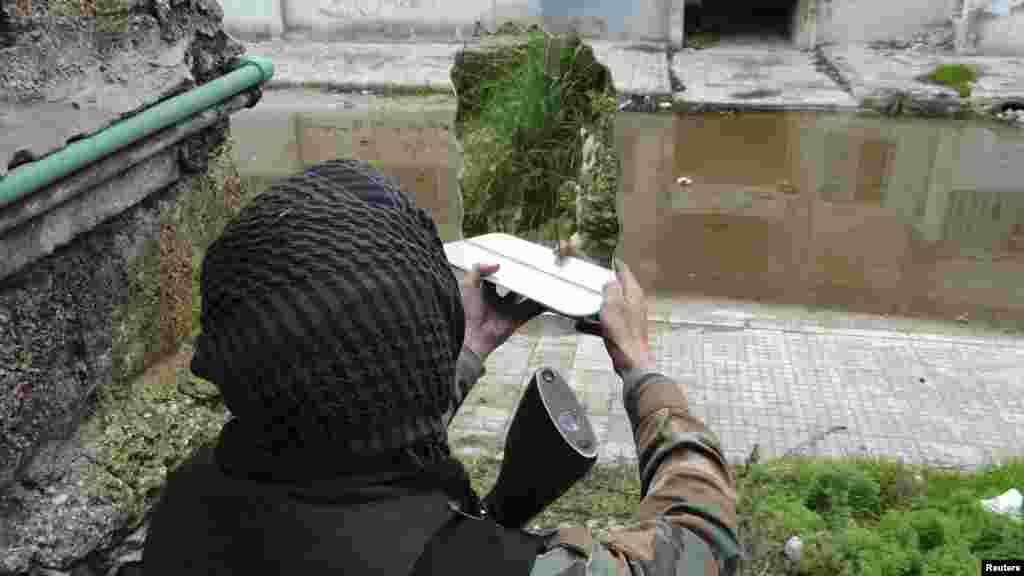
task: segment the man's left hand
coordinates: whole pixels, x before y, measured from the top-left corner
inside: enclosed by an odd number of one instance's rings
[[[517,330],[527,322],[541,313],[544,309],[540,304],[528,299],[517,302],[518,295],[510,293],[503,297],[498,296],[493,284],[483,282],[483,278],[496,272],[499,268],[499,264],[477,264],[464,278],[461,284],[461,291],[466,323],[464,345],[483,361]]]

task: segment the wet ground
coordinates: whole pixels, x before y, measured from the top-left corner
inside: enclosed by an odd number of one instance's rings
[[[947,120],[893,120],[845,113],[775,113],[680,115],[620,114],[616,129],[618,150],[623,163],[621,250],[647,290],[663,300],[729,299],[741,308],[760,303],[806,316],[853,313],[883,315],[896,323],[917,319],[943,322],[927,331],[952,332],[986,327],[1015,332],[1024,325],[1024,163],[1024,132],[1005,125]],[[360,95],[270,90],[257,108],[237,114],[232,121],[242,174],[259,185],[313,163],[344,155],[371,161],[396,178],[433,214],[447,240],[458,234],[460,205],[456,183],[460,157],[452,130],[455,100],[442,96],[399,100]]]

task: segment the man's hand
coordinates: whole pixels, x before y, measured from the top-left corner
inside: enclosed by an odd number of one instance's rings
[[[483,283],[483,277],[494,273],[499,269],[499,264],[477,264],[466,275],[461,284],[462,298],[466,324],[464,345],[483,361],[523,325],[543,311],[542,306],[531,300],[516,302],[517,295],[510,293],[503,298],[498,296],[492,283]]]
[[[623,261],[615,260],[616,279],[606,284],[603,291],[603,300],[600,316],[606,349],[612,361],[613,367],[618,375],[633,369],[649,370],[655,365],[648,344],[648,330],[646,298],[635,277]],[[558,253],[561,257],[585,258],[578,245],[578,238],[574,237],[567,241],[560,241]]]
[[[615,272],[617,279],[604,285],[604,300],[600,312],[600,318],[604,335],[605,344],[615,370],[620,375],[627,371],[636,369],[649,370],[654,364],[648,345],[648,325],[646,299],[637,281],[625,263],[616,260]]]

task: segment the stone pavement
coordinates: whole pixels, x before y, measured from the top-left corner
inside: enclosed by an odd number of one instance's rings
[[[704,303],[676,304],[659,300],[651,312],[651,345],[660,371],[684,384],[693,412],[719,434],[730,462],[741,463],[757,443],[763,457],[780,456],[817,436],[825,438],[806,447],[805,453],[824,455],[882,455],[917,463],[969,468],[1024,453],[1024,339],[986,334],[967,336],[914,332],[900,327],[861,329],[835,328],[787,313],[778,316],[757,313],[758,305],[725,309]],[[544,364],[556,368],[566,377],[588,409],[602,442],[601,461],[636,458],[634,442],[622,404],[619,384],[599,338],[574,334],[564,321],[547,315],[532,323],[487,359],[487,373],[467,399],[451,428],[452,438],[483,435],[501,442],[528,375]],[[839,425],[845,431],[822,434]]]
[[[963,56],[952,54],[925,53],[907,50],[892,50],[872,48],[864,45],[825,46],[822,52],[849,84],[854,98],[859,102],[885,91],[909,91],[917,95],[936,97],[943,93],[947,98],[956,98],[956,91],[949,88],[932,86],[915,81],[917,77],[925,75],[939,65],[956,63],[974,65],[980,72],[980,76],[972,89],[971,101],[1004,100],[1024,101],[1024,57]]]
[[[268,87],[291,87],[305,85],[318,85],[341,89],[372,90],[388,87],[423,88],[446,91],[451,90],[450,69],[462,44],[416,43],[333,43],[276,39],[275,40],[246,42],[247,54],[269,57],[275,65],[275,74]],[[629,44],[593,40],[591,45],[600,61],[609,67],[618,92],[634,94],[667,94],[671,93],[666,52],[642,51]]]
[[[743,109],[805,110],[848,110],[864,106],[866,98],[878,98],[881,93],[896,91],[931,100],[961,105],[954,91],[917,82],[916,78],[940,63],[959,62],[977,65],[982,72],[968,103],[977,109],[1011,101],[1024,103],[1024,57],[989,57],[917,52],[910,50],[882,50],[863,45],[825,46],[817,51],[800,50],[784,44],[725,44],[704,50],[684,49],[670,56],[662,47],[621,42],[590,41],[599,60],[610,68],[618,91],[626,95],[673,95],[672,76],[685,88],[673,94],[676,99],[689,103]],[[270,87],[316,85],[348,90],[375,90],[387,87],[426,88],[451,92],[449,72],[461,43],[366,43],[320,42],[298,39],[276,39],[246,43],[248,53],[269,57],[275,64],[275,76]]]
[[[812,52],[781,46],[725,46],[702,50],[685,49],[673,57],[673,71],[687,89],[676,97],[692,103],[745,108],[756,107],[760,109],[840,110],[857,108],[857,101],[830,77],[816,67],[815,57]]]

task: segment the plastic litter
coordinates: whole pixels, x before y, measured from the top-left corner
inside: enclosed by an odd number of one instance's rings
[[[1019,521],[1022,517],[1022,503],[1024,503],[1024,497],[1021,492],[1016,489],[1012,489],[997,497],[981,501],[982,506],[991,512],[1009,516],[1014,519]]]
[[[792,536],[785,542],[784,551],[785,556],[792,562],[798,562],[801,556],[802,544],[802,540],[797,536]]]

